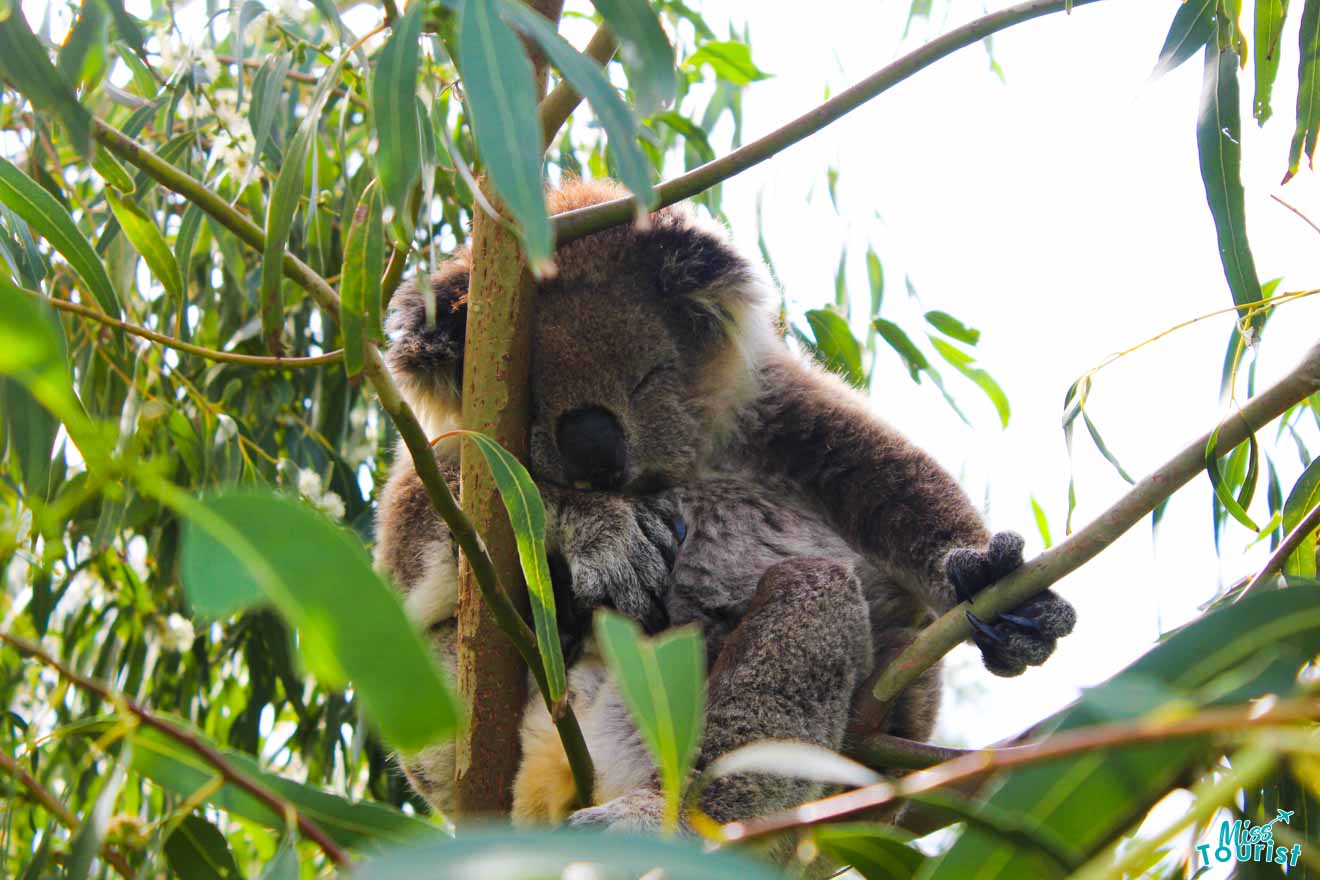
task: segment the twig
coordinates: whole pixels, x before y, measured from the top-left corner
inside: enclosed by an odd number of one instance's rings
[[[320,827],[289,802],[246,777],[212,746],[190,731],[154,715],[125,696],[116,693],[104,684],[76,673],[38,645],[7,633],[0,633],[0,639],[22,653],[35,658],[58,671],[60,675],[75,685],[125,709],[144,725],[158,731],[189,749],[209,764],[229,783],[249,794],[281,816],[292,816],[301,835],[316,843],[335,864],[342,867],[350,864],[350,858]]]
[[[960,604],[929,625],[899,657],[873,676],[873,701],[861,709],[862,729],[875,730],[898,695],[922,673],[972,633],[965,614],[969,610],[984,620],[991,620],[1030,599],[1094,557],[1204,469],[1205,450],[1209,440],[1208,434],[1195,441],[1139,483],[1091,523],[1027,563],[977,596],[971,606]],[[1219,449],[1230,450],[1245,440],[1249,433],[1272,421],[1293,405],[1320,389],[1320,344],[1315,345],[1291,373],[1243,405],[1239,412],[1219,426]]]
[[[408,252],[408,248],[402,248],[396,245],[392,250],[381,284],[381,300],[382,308],[386,308],[400,284],[406,267]]]
[[[874,733],[865,737],[848,749],[848,754],[875,769],[923,769],[970,754],[970,750],[950,748],[879,733]]]
[[[1320,503],[1318,503],[1281,542],[1264,566],[1240,592],[1234,600],[1234,604],[1261,585],[1265,580],[1283,567],[1287,560],[1308,535],[1314,534],[1320,527]]]
[[[1320,227],[1301,211],[1280,197],[1276,194],[1271,194],[1271,198],[1284,207],[1298,216],[1314,230],[1320,234]]]
[[[124,331],[128,333],[192,355],[215,361],[257,367],[271,367],[277,369],[311,367],[339,361],[343,355],[342,348],[322,355],[302,357],[278,357],[258,356],[217,350],[195,345],[109,316],[92,308],[65,300],[46,296],[38,292],[20,288],[23,292],[48,304],[57,309],[75,314]]]
[[[740,841],[838,818],[965,782],[995,771],[1044,762],[1104,749],[1217,734],[1233,734],[1241,730],[1276,726],[1320,718],[1320,699],[1302,698],[1287,701],[1209,708],[1189,717],[1175,719],[1152,717],[1087,727],[1056,734],[1038,743],[1004,749],[996,748],[975,751],[894,782],[883,782],[812,802],[766,817],[731,823],[722,826],[722,842]]]
[[[782,127],[726,155],[657,186],[660,206],[666,206],[698,194],[801,141],[919,71],[957,50],[976,43],[997,32],[1034,18],[1090,3],[1097,0],[1031,0],[993,13],[944,34],[894,62]],[[557,242],[561,244],[630,220],[638,214],[633,197],[627,197],[563,213],[552,218]]]
[[[351,102],[365,109],[370,109],[370,104],[351,90],[341,86],[331,92],[332,96],[346,95]],[[317,75],[300,71],[288,70],[285,75],[287,79],[306,84],[315,84],[320,80]],[[243,67],[251,69],[260,68],[264,62],[255,58],[243,59]],[[215,57],[221,64],[238,64],[238,59],[234,56],[220,54]]]
[[[549,148],[559,130],[580,103],[583,98],[567,79],[562,79],[539,104],[538,111],[543,133],[543,148]],[[603,23],[597,28],[582,53],[605,67],[618,49],[618,41],[612,30]]]
[[[53,816],[62,825],[71,832],[76,834],[80,826],[79,820],[12,757],[4,752],[0,752],[0,769],[23,785],[35,800]],[[124,857],[107,843],[102,843],[100,850],[101,857],[127,880],[133,880],[135,873]]]

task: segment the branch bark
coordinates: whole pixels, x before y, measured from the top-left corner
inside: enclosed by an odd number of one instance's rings
[[[729,843],[840,818],[939,789],[954,786],[995,771],[1089,753],[1102,749],[1222,734],[1234,736],[1245,730],[1274,727],[1320,718],[1320,700],[1308,697],[1279,702],[1264,709],[1256,703],[1207,709],[1185,718],[1171,718],[1156,716],[1077,729],[1056,734],[1038,743],[1002,749],[992,748],[971,752],[895,782],[882,782],[809,803],[767,817],[726,824],[722,829],[722,842]]]
[[[985,16],[942,35],[885,67],[782,127],[728,154],[663,183],[657,187],[661,207],[689,198],[771,157],[822,129],[902,81],[946,56],[1009,27],[1045,15],[1088,4],[1098,0],[1030,0]],[[557,243],[561,244],[628,221],[637,215],[634,198],[626,197],[557,215],[553,220]]]
[[[861,709],[861,730],[876,730],[898,695],[922,673],[972,633],[964,612],[968,610],[988,621],[1035,596],[1100,553],[1176,491],[1204,470],[1205,451],[1211,435],[1207,432],[1138,484],[1095,520],[980,594],[970,606],[964,603],[952,609],[926,628],[893,663],[878,671],[873,678],[872,700]],[[1229,452],[1253,433],[1320,389],[1320,344],[1315,345],[1292,372],[1242,406],[1219,427],[1219,449]]]
[[[526,461],[529,440],[530,358],[535,285],[515,233],[482,211],[473,216],[472,267],[468,289],[462,400],[462,427],[490,436],[521,460]],[[469,709],[469,724],[457,740],[455,759],[455,802],[459,816],[506,815],[511,811],[513,781],[521,762],[520,725],[526,698],[527,670],[514,644],[498,635],[502,628],[491,605],[482,601],[483,588],[467,560],[459,561],[457,684]],[[469,441],[463,441],[461,470],[462,506],[483,538],[498,581],[520,619],[529,616],[529,603],[514,536],[498,488],[482,456]],[[530,5],[557,26],[563,0],[537,0]],[[533,51],[538,92],[544,94],[545,59]]]

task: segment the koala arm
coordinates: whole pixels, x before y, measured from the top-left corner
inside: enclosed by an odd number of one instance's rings
[[[948,553],[959,548],[985,549],[991,536],[977,511],[955,480],[928,455],[869,412],[865,399],[837,378],[799,362],[785,352],[768,358],[760,373],[762,391],[751,412],[752,420],[743,433],[749,451],[773,472],[785,476],[832,518],[839,533],[941,613],[960,601],[944,570]]]

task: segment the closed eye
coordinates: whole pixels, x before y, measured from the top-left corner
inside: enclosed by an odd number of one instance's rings
[[[666,362],[658,365],[649,370],[636,384],[630,392],[629,396],[634,397],[655,380],[674,369],[674,364],[671,362]]]

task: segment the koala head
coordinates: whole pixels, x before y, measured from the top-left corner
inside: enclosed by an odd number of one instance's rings
[[[557,276],[539,283],[532,343],[530,469],[537,479],[562,485],[631,492],[653,491],[683,479],[698,469],[707,451],[729,436],[737,409],[756,392],[756,363],[761,351],[776,340],[762,270],[733,250],[721,228],[701,222],[684,206],[653,212],[646,227],[619,226],[567,244],[556,252]],[[456,422],[461,406],[462,370],[470,255],[462,250],[432,276],[433,308],[415,285],[400,290],[391,302],[389,364],[410,402],[420,410],[429,429]],[[554,214],[627,194],[618,184],[574,182],[548,195]]]

